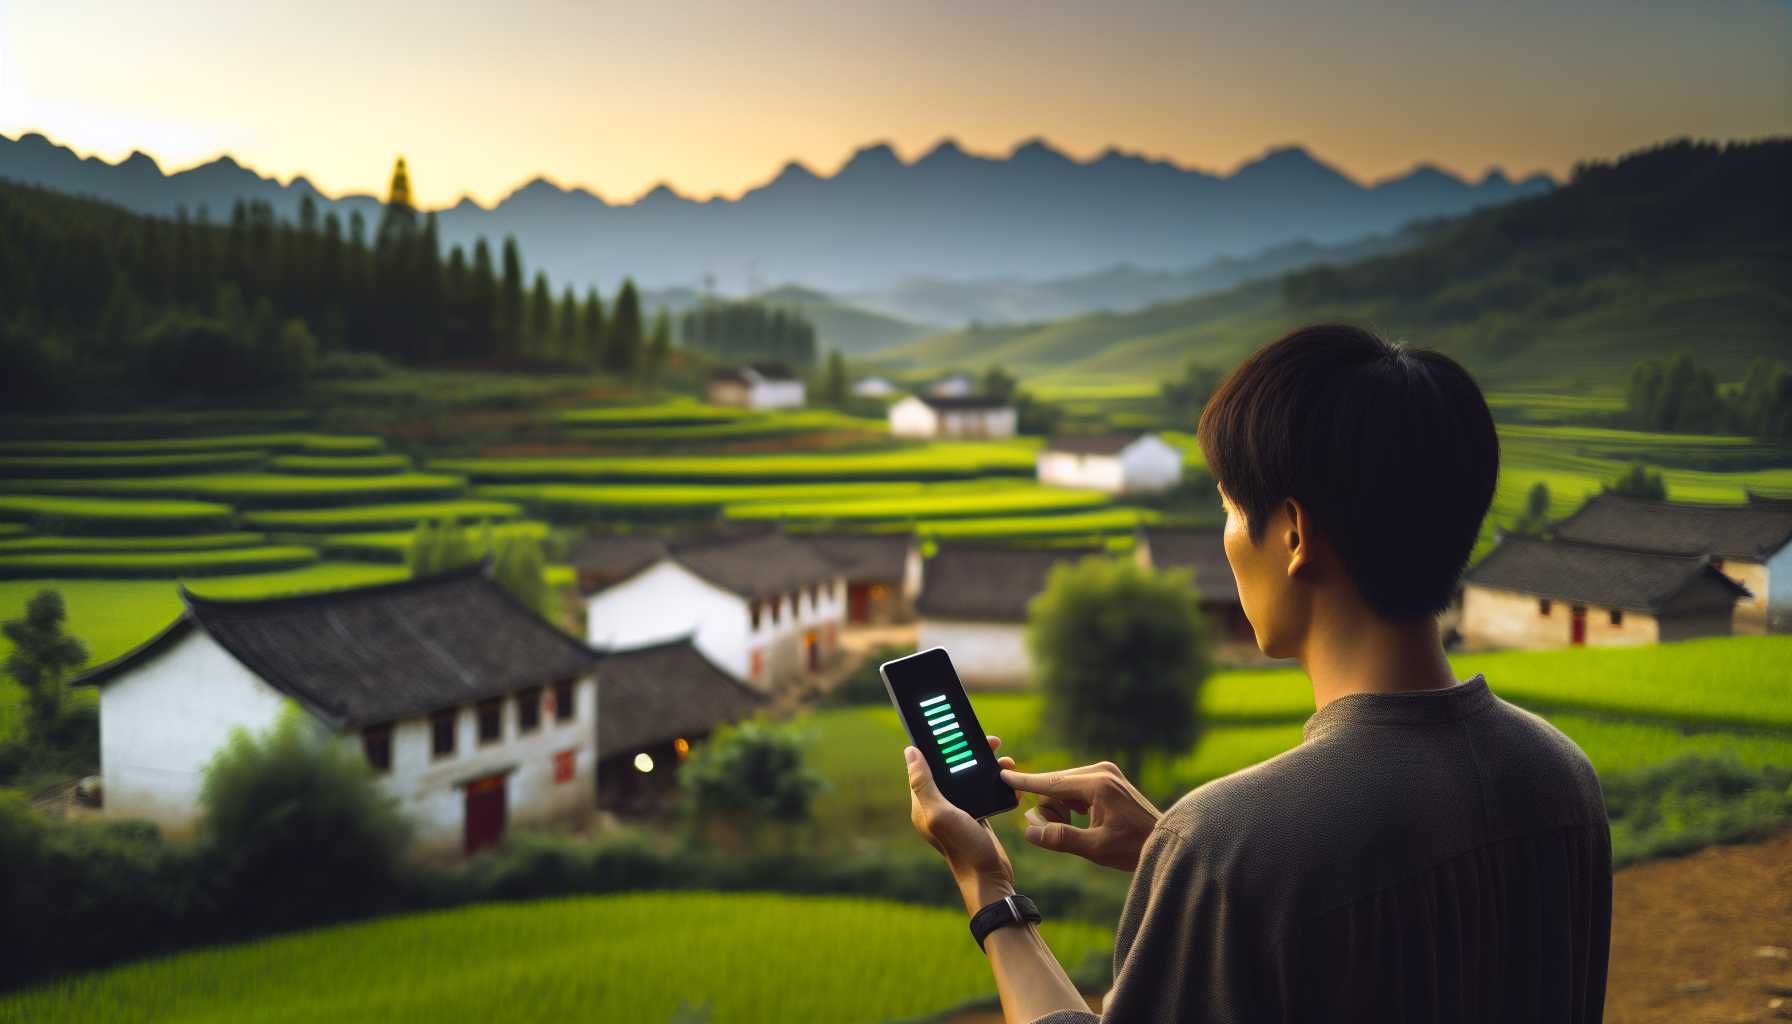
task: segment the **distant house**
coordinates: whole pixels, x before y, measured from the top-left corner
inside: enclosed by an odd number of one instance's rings
[[[946,547],[927,560],[923,569],[923,586],[915,607],[919,622],[917,649],[945,647],[963,683],[986,687],[1015,687],[1029,684],[1032,667],[1025,640],[1028,603],[1044,589],[1053,566],[1103,552],[1099,549],[1027,549]]]
[[[185,609],[176,621],[145,644],[75,681],[99,689],[101,764],[106,815],[149,820],[173,836],[190,833],[199,819],[203,768],[236,728],[266,730],[289,699],[366,758],[382,788],[414,823],[418,848],[429,852],[472,851],[500,840],[509,825],[583,820],[594,807],[596,676],[600,654],[537,617],[477,568],[372,587],[296,597],[241,601],[206,600],[181,589]]]
[[[665,541],[660,538],[638,534],[594,534],[581,539],[570,552],[568,560],[574,570],[580,594],[589,595],[633,575],[666,555],[668,551]]]
[[[1527,648],[1636,645],[1732,634],[1736,603],[1750,595],[1747,589],[1713,567],[1704,553],[1669,554],[1574,541],[1507,535],[1500,538],[1495,549],[1464,575],[1460,630],[1467,646]]]
[[[956,397],[938,397],[930,395],[916,395],[905,398],[891,406],[888,412],[891,434],[903,437],[964,439],[1003,438],[1015,436],[1017,427],[1016,409],[1011,405],[994,399],[974,396]]]
[[[1161,491],[1175,486],[1182,479],[1182,452],[1151,433],[1111,433],[1098,435],[1069,435],[1056,438],[1037,457],[1037,474],[1039,483],[1066,487],[1091,488],[1113,493]]]
[[[652,810],[677,786],[677,765],[718,726],[749,717],[764,707],[765,697],[711,663],[685,638],[650,646],[608,653],[603,660],[597,696],[597,801],[602,808],[625,813]]]
[[[909,535],[837,534],[804,535],[803,541],[839,568],[847,584],[846,622],[850,625],[881,624],[912,619],[914,601],[920,590],[922,575],[922,560],[918,543]]]
[[[870,398],[884,398],[897,394],[900,390],[896,385],[886,378],[877,376],[870,376],[861,379],[853,385],[853,392],[856,396]]]
[[[666,553],[633,575],[589,596],[586,606],[587,636],[592,646],[609,649],[642,647],[689,635],[697,649],[724,670],[763,691],[805,679],[836,654],[845,611],[845,584],[840,568],[803,543],[776,531],[669,544]]]
[[[922,392],[928,396],[940,398],[961,398],[973,396],[975,384],[967,374],[955,373],[946,375],[929,382],[922,388]]]
[[[1238,595],[1235,577],[1225,553],[1221,527],[1144,527],[1138,533],[1133,555],[1140,566],[1157,570],[1181,569],[1190,572],[1199,607],[1211,628],[1211,640],[1225,653],[1251,658],[1258,653],[1255,632],[1243,611]]]
[[[709,375],[706,391],[708,400],[712,404],[754,409],[800,408],[806,402],[804,381],[787,366],[774,363],[756,363],[716,371]]]
[[[1551,534],[1556,538],[1671,553],[1703,552],[1711,556],[1712,565],[1750,591],[1735,607],[1735,632],[1739,634],[1792,633],[1792,501],[1778,501],[1751,494],[1748,504],[1724,505],[1683,503],[1622,496],[1607,492],[1591,498],[1569,517],[1552,525]]]

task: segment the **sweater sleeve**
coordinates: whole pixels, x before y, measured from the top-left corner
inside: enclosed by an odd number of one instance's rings
[[[1099,1016],[1085,1011],[1059,1011],[1040,1018],[1033,1024],[1142,1024],[1161,1021],[1242,1021],[1250,1011],[1249,989],[1253,966],[1237,916],[1242,908],[1215,871],[1178,832],[1160,827],[1147,840],[1117,928],[1114,958],[1115,981]]]

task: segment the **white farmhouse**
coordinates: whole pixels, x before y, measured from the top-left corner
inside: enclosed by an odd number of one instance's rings
[[[413,822],[420,852],[470,852],[501,840],[508,825],[582,820],[592,812],[595,797],[597,653],[538,617],[476,568],[442,575],[332,593],[245,601],[204,600],[182,589],[183,614],[155,638],[76,681],[99,689],[101,766],[106,816],[150,820],[172,835],[190,834],[197,823],[204,766],[237,729],[266,730],[290,700],[367,758],[380,786]]]
[[[891,406],[888,413],[891,434],[902,437],[970,439],[1014,437],[1017,427],[1016,409],[1011,405],[994,399],[974,396],[954,397],[939,397],[931,395],[916,395],[905,398]]]
[[[896,394],[899,390],[895,384],[886,378],[879,376],[868,376],[857,381],[853,387],[853,394],[859,397],[872,398],[885,398]]]
[[[802,681],[820,670],[837,653],[847,596],[841,569],[799,541],[776,531],[708,539],[669,545],[665,554],[634,574],[591,595],[586,602],[587,636],[593,647],[633,648],[690,636],[696,648],[725,671],[763,691]]]
[[[1024,687],[1030,682],[1032,668],[1026,642],[1028,604],[1044,589],[1053,566],[1106,552],[1100,549],[1029,549],[945,547],[925,562],[922,590],[915,607],[919,620],[917,648],[945,647],[961,680],[968,686],[991,688]]]
[[[804,381],[785,365],[772,363],[759,363],[715,371],[708,377],[706,392],[708,400],[713,404],[760,410],[802,407],[806,401]]]
[[[1564,540],[1510,535],[1501,536],[1495,548],[1464,575],[1460,631],[1467,647],[1548,648],[1571,646],[1628,646],[1732,634],[1738,599],[1749,597],[1749,590],[1715,568],[1705,553],[1672,554]]]
[[[1067,487],[1090,488],[1112,493],[1147,492],[1166,490],[1178,484],[1182,475],[1182,452],[1151,433],[1133,434],[1071,435],[1056,438],[1037,458],[1037,474],[1039,483]]]
[[[1551,526],[1551,535],[1559,539],[1670,553],[1702,552],[1710,556],[1711,565],[1749,591],[1734,609],[1734,633],[1745,635],[1792,632],[1792,501],[1771,499],[1751,494],[1748,503],[1724,505],[1672,502],[1623,496],[1607,492],[1589,499],[1573,514]]]
[[[847,586],[846,622],[849,626],[892,623],[911,620],[913,607],[921,585],[923,562],[918,541],[911,535],[865,534],[806,534],[802,541],[839,567]]]

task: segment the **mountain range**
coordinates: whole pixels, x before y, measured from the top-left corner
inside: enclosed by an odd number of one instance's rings
[[[1150,276],[1296,244],[1330,245],[1390,232],[1414,220],[1448,216],[1549,191],[1554,183],[1542,174],[1514,182],[1495,169],[1473,184],[1427,164],[1373,185],[1360,183],[1297,146],[1278,148],[1224,176],[1112,149],[1091,160],[1076,160],[1042,140],[1028,141],[1003,158],[971,154],[947,139],[916,160],[904,162],[886,143],[864,146],[832,176],[821,176],[794,160],[770,181],[735,198],[691,199],[662,184],[631,203],[612,203],[584,189],[566,189],[538,176],[488,209],[467,198],[437,212],[443,246],[516,235],[529,273],[545,268],[555,284],[614,286],[626,275],[653,289],[692,285],[713,276],[724,281],[782,281],[832,292],[866,293],[874,311],[927,323],[952,324],[993,315],[875,300],[916,282],[1034,281],[1116,272]],[[369,195],[325,196],[303,175],[282,183],[226,157],[170,174],[141,150],[116,163],[79,155],[35,132],[13,139],[0,136],[0,177],[111,201],[138,212],[165,215],[205,207],[214,222],[223,221],[237,199],[267,201],[281,217],[294,217],[304,196],[344,217],[358,210],[372,229],[380,201]],[[1032,308],[1027,318],[1063,312]]]

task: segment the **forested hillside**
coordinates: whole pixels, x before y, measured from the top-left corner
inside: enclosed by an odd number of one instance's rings
[[[1220,366],[1298,323],[1337,318],[1367,323],[1395,336],[1454,353],[1487,381],[1506,387],[1625,379],[1636,361],[1691,350],[1723,379],[1738,379],[1755,357],[1792,352],[1792,203],[1784,184],[1792,178],[1792,141],[1781,139],[1725,146],[1677,142],[1616,161],[1581,165],[1568,185],[1554,192],[1431,227],[1423,241],[1409,250],[1344,266],[1326,266],[1245,284],[1232,291],[1124,315],[1099,315],[1015,328],[958,331],[923,339],[885,354],[891,364],[1000,364],[1022,375],[1067,377],[1156,375],[1191,360]]]

